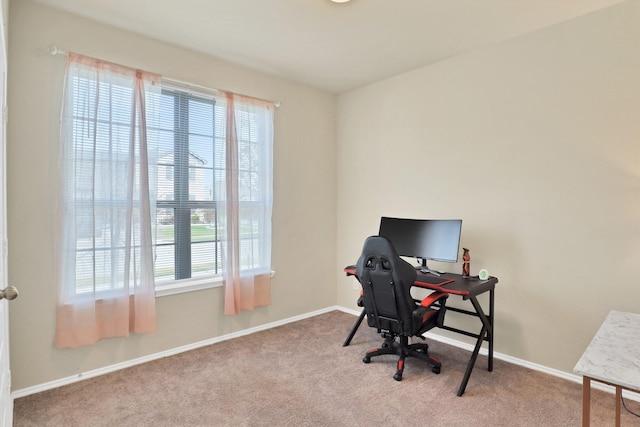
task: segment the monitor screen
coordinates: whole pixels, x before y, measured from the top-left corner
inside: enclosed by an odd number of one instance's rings
[[[461,219],[446,220],[442,219],[429,219],[425,220],[382,217],[380,224],[379,235],[389,239],[399,256],[419,258],[425,260],[431,260],[449,262],[457,262],[458,258],[462,221]]]

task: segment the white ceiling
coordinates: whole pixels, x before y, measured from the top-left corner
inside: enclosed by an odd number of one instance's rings
[[[205,53],[229,61],[335,93],[339,93],[442,60],[465,52],[515,37],[618,3],[623,0],[354,0],[340,4],[324,0],[34,0],[42,3],[143,35]]]

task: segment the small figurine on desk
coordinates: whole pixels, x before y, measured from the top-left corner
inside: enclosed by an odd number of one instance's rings
[[[470,258],[469,249],[465,248],[463,248],[464,253],[463,254],[462,277],[469,277],[470,275]]]

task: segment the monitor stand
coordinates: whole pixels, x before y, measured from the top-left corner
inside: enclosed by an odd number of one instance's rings
[[[438,271],[434,270],[428,268],[426,259],[421,259],[421,266],[419,270],[421,273],[426,274],[431,274],[437,276],[441,276],[442,273]]]

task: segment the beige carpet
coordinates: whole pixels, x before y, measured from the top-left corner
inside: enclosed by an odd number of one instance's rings
[[[374,330],[363,325],[347,348],[341,346],[356,317],[335,311],[301,321],[203,348],[15,400],[14,426],[387,426],[579,426],[581,422],[581,385],[497,360],[493,372],[487,372],[487,358],[480,355],[464,396],[456,396],[470,352],[429,340],[431,353],[443,360],[442,374],[436,375],[426,363],[408,358],[402,382],[392,380],[396,362],[389,356],[373,359],[369,365],[361,362],[365,350],[379,345],[381,340]],[[614,426],[614,395],[594,390],[592,394],[592,426]],[[622,426],[640,426],[640,419],[624,411],[622,418]],[[640,411],[639,403],[630,401],[631,410]]]

